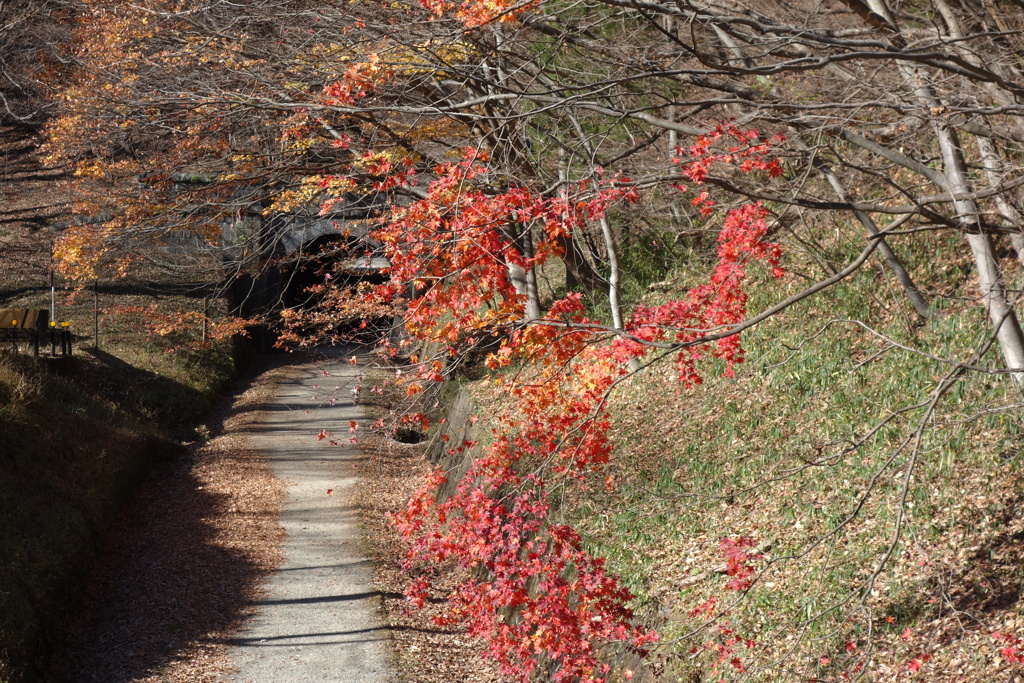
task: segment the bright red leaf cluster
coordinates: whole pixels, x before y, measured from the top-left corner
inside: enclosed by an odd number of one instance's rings
[[[386,224],[374,234],[384,243],[391,263],[391,284],[385,289],[392,298],[407,298],[410,283],[414,289],[406,314],[406,325],[411,334],[452,344],[482,332],[516,325],[523,317],[524,297],[516,291],[508,275],[509,265],[527,270],[537,267],[552,255],[560,254],[556,239],[588,219],[600,218],[616,201],[635,201],[636,195],[623,177],[596,183],[578,183],[566,196],[551,200],[520,186],[499,193],[487,192],[487,154],[473,148],[466,148],[460,161],[435,167],[436,179],[429,185],[426,198],[395,210]],[[516,232],[536,223],[543,227],[532,257],[527,258],[516,241]]]
[[[442,17],[450,13],[468,29],[495,22],[504,23],[515,21],[520,14],[539,5],[541,0],[465,0],[453,9],[453,3],[443,0],[420,0],[422,6],[431,12],[434,17]]]
[[[749,589],[754,581],[750,578],[754,573],[754,566],[749,562],[761,558],[760,554],[752,551],[757,544],[753,539],[746,537],[741,537],[736,539],[724,538],[719,542],[723,554],[726,558],[727,568],[726,573],[730,578],[725,587],[726,590],[743,591]]]
[[[703,355],[702,347],[698,342],[709,334],[724,331],[746,318],[748,297],[743,287],[750,261],[766,262],[774,277],[782,277],[781,248],[768,240],[767,209],[758,202],[742,205],[727,212],[718,239],[718,263],[708,283],[691,289],[685,298],[656,306],[637,306],[627,329],[642,342],[671,341],[682,346],[676,358],[680,379],[685,386],[701,384],[696,365]],[[744,172],[761,171],[774,178],[782,172],[778,159],[768,157],[771,144],[761,140],[756,131],[744,132],[734,126],[723,124],[691,146],[689,159],[678,157],[672,161],[682,166],[684,175],[699,186],[704,183],[711,168],[716,164],[734,165]],[[711,354],[726,361],[726,376],[732,376],[734,365],[744,361],[739,335],[730,335],[718,340]],[[711,216],[715,205],[705,190],[694,201],[704,215]],[[713,152],[714,143],[730,138],[739,143],[722,152]]]
[[[1020,663],[1024,663],[1024,642],[1017,636],[1008,633],[994,632],[991,637],[998,643],[1004,644],[999,650],[1000,653],[1007,662],[1015,664]]]
[[[604,681],[611,670],[597,656],[600,643],[623,642],[641,652],[658,636],[635,622],[628,604],[633,596],[604,568],[604,560],[587,554],[576,531],[551,519],[550,489],[605,465],[613,454],[606,400],[615,383],[628,372],[629,361],[642,357],[653,343],[680,344],[677,363],[685,386],[701,382],[696,366],[706,334],[726,330],[745,318],[747,297],[742,288],[750,261],[763,261],[779,277],[781,249],[767,239],[767,208],[754,203],[727,211],[719,236],[718,263],[708,283],[691,289],[684,298],[656,306],[639,306],[620,334],[585,316],[582,296],[575,292],[552,304],[544,318],[524,324],[524,297],[515,291],[508,274],[510,264],[528,271],[559,252],[558,238],[605,215],[614,203],[638,200],[628,178],[597,179],[574,186],[555,199],[518,186],[496,192],[490,188],[486,154],[467,148],[459,161],[438,167],[424,199],[396,209],[376,235],[385,244],[392,267],[386,296],[404,300],[407,329],[418,337],[444,341],[452,350],[484,333],[502,332],[505,341],[487,363],[495,369],[517,362],[526,366],[511,379],[500,377],[516,406],[500,419],[490,446],[478,457],[447,500],[436,502],[436,490],[447,478],[436,471],[394,520],[409,544],[406,568],[418,577],[407,592],[413,604],[424,604],[432,566],[454,562],[470,575],[453,594],[445,621],[466,623],[471,634],[487,642],[487,654],[500,663],[503,672],[525,681],[541,666],[549,666],[556,681]],[[770,147],[756,135],[725,126],[697,142],[685,174],[700,183],[713,163],[775,175],[779,162],[767,158]],[[752,585],[754,541],[743,538],[722,540],[729,575],[728,590],[745,590]],[[723,631],[713,644],[721,662],[743,671],[738,649],[754,647],[722,624]],[[720,338],[711,352],[731,366],[744,360],[737,334]],[[537,247],[527,258],[516,238],[532,228]],[[438,367],[427,364],[416,384],[442,379]],[[743,146],[712,153],[716,140],[741,138]],[[453,455],[475,445],[452,444]],[[703,208],[714,207],[707,195],[700,202]]]
[[[602,363],[607,347],[578,348],[580,334],[570,333],[549,338],[551,345],[565,353],[580,351],[578,361],[569,365],[557,382],[545,381],[518,384],[511,389],[517,398],[517,410],[503,418],[485,455],[477,459],[449,499],[434,507],[434,490],[444,477],[439,472],[395,519],[410,543],[408,567],[453,561],[477,575],[460,586],[452,600],[451,619],[468,623],[470,633],[488,642],[488,654],[501,663],[503,672],[525,681],[543,661],[557,664],[555,681],[602,681],[610,669],[599,661],[595,649],[600,642],[625,642],[639,649],[657,639],[654,633],[631,623],[633,615],[627,604],[632,595],[604,570],[604,560],[584,552],[579,535],[567,525],[551,523],[547,479],[538,472],[538,464],[547,463],[550,476],[580,476],[593,466],[607,462],[610,453],[609,422],[602,405],[611,381],[625,370],[618,363],[616,371]],[[419,583],[410,592],[414,602],[420,603],[427,584]],[[527,328],[548,331],[550,327]]]

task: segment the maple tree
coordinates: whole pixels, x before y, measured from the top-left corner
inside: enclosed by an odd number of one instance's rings
[[[743,286],[748,261],[764,260],[781,277],[779,246],[765,240],[767,211],[757,203],[730,210],[719,236],[719,263],[708,284],[692,289],[686,298],[652,308],[638,307],[623,330],[610,329],[586,317],[579,293],[553,303],[546,316],[512,332],[488,362],[494,369],[526,360],[538,368],[508,387],[517,404],[494,431],[494,441],[457,484],[456,493],[436,506],[431,503],[446,474],[437,471],[396,521],[411,546],[406,567],[455,561],[462,568],[483,570],[483,576],[465,580],[452,598],[452,619],[468,621],[470,633],[483,638],[505,673],[527,680],[542,662],[554,662],[554,681],[604,680],[610,669],[596,658],[595,643],[624,640],[639,649],[657,637],[631,624],[630,593],[604,572],[603,561],[582,551],[578,534],[568,526],[551,522],[548,493],[562,477],[577,478],[608,462],[612,447],[605,401],[614,384],[629,372],[629,361],[643,357],[651,345],[668,344],[677,351],[680,379],[689,386],[701,382],[697,367],[707,330],[739,324],[747,316]],[[514,290],[501,266],[509,243],[501,237],[507,220],[542,222],[548,241],[538,243],[540,255],[557,248],[553,239],[581,220],[602,220],[611,201],[636,201],[636,191],[615,187],[597,192],[589,202],[548,201],[520,189],[486,200],[471,189],[472,180],[485,172],[477,150],[467,150],[465,161],[440,169],[423,202],[398,209],[381,231],[393,264],[394,286],[429,279],[434,281],[408,303],[410,332],[455,344],[460,335],[499,325],[512,326],[523,319],[525,298]],[[714,163],[734,164],[746,172],[763,171],[769,176],[780,175],[778,163],[757,133],[723,125],[696,142],[683,162],[686,177],[699,186]],[[731,366],[744,360],[737,334],[722,336],[713,352]],[[420,605],[429,582],[424,575],[410,588],[410,597]],[[726,587],[738,591],[750,585],[745,566]],[[710,216],[714,202],[706,191],[693,200]],[[746,540],[730,550],[730,561],[741,565]],[[436,364],[425,364],[422,379],[440,381]],[[712,153],[713,146],[726,138],[735,143],[724,153]],[[453,199],[466,203],[457,211],[450,204]],[[469,246],[446,246],[448,240]]]
[[[264,228],[289,212],[331,217],[360,206],[391,266],[386,284],[341,290],[323,272],[314,308],[286,311],[296,336],[337,325],[339,311],[364,319],[400,311],[408,334],[439,343],[453,356],[484,340],[501,340],[489,363],[495,371],[521,365],[520,381],[504,380],[518,407],[501,421],[495,440],[449,500],[431,505],[435,478],[398,518],[411,543],[410,572],[449,559],[482,574],[462,586],[452,607],[507,668],[524,676],[551,660],[563,679],[605,677],[592,643],[620,639],[642,650],[654,637],[631,621],[627,592],[582,548],[576,532],[551,519],[548,491],[605,463],[611,454],[605,400],[617,383],[639,366],[672,356],[683,386],[700,384],[708,355],[723,360],[726,373],[744,360],[739,332],[848,277],[880,253],[919,318],[934,314],[896,252],[918,234],[940,229],[964,235],[980,277],[974,298],[987,309],[1004,367],[970,366],[993,373],[1024,368],[1024,340],[994,246],[1002,232],[1019,248],[1020,67],[1014,58],[1023,28],[1012,13],[942,0],[906,4],[899,13],[864,11],[863,3],[764,3],[763,9],[736,9],[731,3],[555,2],[253,3],[243,10],[159,0],[131,4],[85,1],[75,44],[83,67],[61,95],[62,116],[50,126],[51,154],[74,164],[82,213],[108,217],[69,229],[58,250],[69,275],[86,278],[158,257],[168,268],[195,269],[197,260],[227,278],[260,271],[282,256],[282,236]],[[710,259],[709,277],[680,297],[652,304],[624,300],[622,250],[646,230],[694,245]],[[858,252],[852,259],[822,255],[828,274],[790,297],[749,315],[748,270],[782,276],[781,241],[787,234],[808,251],[823,213],[848,215]],[[559,260],[567,279],[542,306],[537,273]],[[185,233],[203,248],[171,257],[158,247]],[[443,378],[441,359],[430,358],[409,392]],[[591,608],[589,623],[567,608],[581,600]],[[239,237],[249,216],[262,216],[261,226]],[[720,631],[719,647],[739,635]]]
[[[98,227],[73,229],[63,240],[61,256],[87,274],[107,252],[119,272],[149,244],[186,231],[220,257],[230,252],[220,225],[254,201],[268,215],[317,202],[325,176],[365,190],[423,198],[390,169],[402,165],[405,176],[429,170],[452,152],[471,144],[491,156],[488,196],[516,184],[558,193],[612,165],[647,188],[668,184],[650,162],[671,155],[680,134],[698,135],[716,122],[738,114],[746,121],[791,129],[793,163],[811,165],[824,186],[793,183],[777,193],[765,193],[736,176],[709,178],[721,189],[778,204],[784,222],[807,210],[849,211],[870,235],[879,235],[878,215],[963,230],[979,268],[981,299],[986,302],[1008,365],[1017,368],[1024,357],[1024,337],[1008,300],[989,235],[1018,223],[1013,183],[1006,184],[1020,132],[1015,120],[970,99],[949,108],[943,103],[955,78],[982,83],[987,96],[1006,105],[1018,94],[1012,63],[1012,44],[1020,29],[1014,18],[995,11],[981,19],[935,0],[945,26],[934,28],[917,11],[909,13],[904,31],[915,40],[960,41],[925,57],[887,37],[898,25],[841,10],[844,38],[803,32],[797,58],[779,37],[832,20],[814,7],[769,5],[779,20],[755,14],[737,25],[726,6],[698,10],[641,4],[620,12],[616,3],[593,3],[593,14],[576,30],[571,8],[533,3],[414,3],[386,9],[372,2],[355,5],[255,3],[240,14],[215,5],[192,10],[171,1],[127,6],[98,1],[83,3],[77,44],[85,68],[61,96],[66,112],[52,128],[54,156],[76,161],[78,175],[93,182],[81,209],[96,216],[113,206],[115,216]],[[614,326],[622,327],[621,274],[617,253],[633,219],[627,212],[564,233],[559,251],[574,284],[608,296]],[[867,100],[857,106],[877,109],[893,140],[872,140],[871,122],[821,123],[814,111],[843,111],[844,84],[863,76],[862,81],[915,99],[914,115],[930,120],[945,168],[940,174],[921,161],[931,152],[898,117],[901,104]],[[976,181],[965,174],[964,134],[974,136],[996,211],[992,221],[971,194]],[[929,315],[927,303],[883,235],[872,239],[920,314]],[[249,242],[244,264],[231,257],[225,270],[258,268],[276,253],[277,238],[266,234]],[[850,200],[850,190],[879,176],[910,202]],[[507,266],[519,292],[528,296],[527,315],[538,317],[536,275],[511,260]],[[814,83],[820,103],[796,104],[781,84],[788,77]],[[683,216],[668,194],[650,191],[648,200],[679,222]],[[691,46],[679,26],[694,20],[709,39]],[[179,171],[210,180],[186,192],[170,177]],[[531,259],[535,235],[527,231],[513,237],[520,256]],[[894,76],[868,73],[876,61],[901,65]],[[844,141],[850,151],[819,144],[822,134]],[[913,182],[935,185],[940,194],[920,197]],[[1004,27],[997,40],[971,22]],[[644,46],[653,35],[657,49],[652,57]],[[136,179],[147,176],[141,197]],[[704,127],[688,120],[700,113]],[[956,120],[941,120],[948,108]]]

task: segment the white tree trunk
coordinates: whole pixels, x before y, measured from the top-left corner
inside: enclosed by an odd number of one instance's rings
[[[963,150],[955,130],[945,121],[934,119],[933,125],[943,162],[943,177],[947,190],[954,198],[953,204],[975,261],[979,277],[979,288],[1007,367],[1011,371],[1018,386],[1024,386],[1024,333],[1011,303],[1007,298],[1000,269],[990,237],[981,231],[977,204],[970,198],[971,186]],[[930,87],[907,65],[901,63],[900,67],[905,82],[913,91],[921,105],[930,109],[941,108],[942,104]]]
[[[602,217],[599,222],[607,253],[610,271],[609,280],[608,296],[613,326],[616,330],[620,330],[624,327],[621,313],[620,292],[621,273],[617,256],[617,251],[610,225],[606,217]]]
[[[509,280],[517,293],[525,297],[524,314],[525,321],[534,320],[541,317],[541,313],[535,269],[527,270],[514,263],[508,262],[507,267],[509,274]],[[534,251],[532,236],[528,228],[520,230],[520,226],[513,224],[509,226],[509,231],[521,254],[528,259],[532,258]]]
[[[1024,230],[1024,218],[1002,193],[997,193],[994,198],[1001,216],[1018,230],[1010,233],[1010,239],[1020,261],[1024,266],[1024,234],[1020,231]],[[976,138],[988,182],[992,188],[998,187],[1006,174],[1005,166],[994,145],[990,139],[982,137]]]
[[[1007,298],[1002,277],[991,238],[980,230],[978,224],[978,210],[974,201],[967,198],[971,190],[962,149],[954,130],[936,123],[936,132],[945,167],[948,189],[955,197],[954,206],[967,231],[966,238],[973,254],[979,277],[979,288],[993,325],[996,329],[996,336],[1008,370],[1014,371],[1013,375],[1018,384],[1024,386],[1024,333],[1011,303]]]

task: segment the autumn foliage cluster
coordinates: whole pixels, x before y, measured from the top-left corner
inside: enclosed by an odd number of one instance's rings
[[[856,509],[828,537],[862,513],[891,466],[906,472],[896,530],[863,581],[839,602],[865,601],[897,553],[924,432],[935,408],[968,370],[1019,381],[1024,363],[1024,339],[996,246],[1001,234],[1024,254],[1019,197],[1021,125],[1020,18],[989,3],[929,0],[889,12],[885,2],[764,3],[741,11],[729,2],[688,3],[461,0],[212,3],[81,0],[70,15],[73,76],[55,89],[56,114],[47,131],[49,159],[68,165],[79,216],[54,247],[62,275],[80,281],[119,277],[139,263],[211,282],[244,298],[268,293],[272,304],[255,315],[284,329],[281,342],[337,339],[346,324],[401,317],[401,332],[384,345],[406,356],[415,342],[437,351],[405,385],[411,396],[451,375],[451,364],[485,348],[490,386],[511,400],[486,444],[448,443],[452,453],[480,453],[459,482],[437,470],[395,520],[408,542],[409,599],[421,605],[440,566],[458,566],[467,578],[452,596],[444,623],[463,622],[507,674],[597,682],[615,676],[606,652],[619,647],[641,656],[660,640],[631,608],[631,595],[602,558],[586,552],[586,535],[567,523],[555,494],[600,482],[615,453],[609,399],[644,369],[671,358],[680,392],[709,381],[710,371],[732,377],[746,356],[739,334],[751,321],[751,282],[787,277],[788,297],[754,312],[760,321],[852,277],[865,264],[878,267],[899,304],[885,309],[894,318],[908,301],[907,339],[885,347],[915,354],[921,327],[942,320],[928,291],[892,246],[952,235],[964,254],[955,267],[976,273],[948,290],[988,314],[991,335],[970,359],[920,353],[944,366],[921,403],[890,411],[837,447],[834,434],[780,480],[819,467],[844,466],[891,425],[924,411],[919,431],[899,441],[861,491],[848,486]],[[756,642],[730,621],[730,605],[756,587],[762,557],[756,532],[742,529],[712,543],[726,574],[718,597],[682,611],[697,629],[713,634],[691,654],[723,678],[743,675]],[[625,301],[625,249],[655,236],[686,252],[686,273],[652,296]],[[994,636],[1006,663],[1019,663],[1021,642],[1001,631]],[[172,333],[200,321],[192,312],[150,327]],[[318,238],[297,245],[288,232],[296,225],[320,229]],[[796,245],[804,263],[784,264],[782,243]],[[224,333],[237,332],[248,309],[242,300]],[[917,673],[929,660],[916,652],[901,673]],[[386,258],[387,269],[367,279],[358,273]],[[837,657],[820,656],[810,669],[837,667]],[[985,355],[991,347],[1003,355],[994,366]]]
[[[766,240],[766,209],[755,203],[729,210],[719,236],[718,263],[708,284],[691,289],[686,298],[654,307],[638,307],[624,330],[614,330],[586,316],[580,293],[553,302],[543,318],[524,322],[524,302],[505,276],[510,260],[529,270],[559,250],[555,238],[589,220],[600,220],[615,202],[637,201],[628,177],[594,185],[588,200],[544,199],[520,187],[490,198],[473,189],[473,180],[486,173],[486,157],[469,148],[463,161],[438,168],[424,200],[397,210],[379,232],[393,265],[391,291],[397,297],[406,281],[420,285],[408,302],[407,326],[425,340],[443,340],[457,354],[459,341],[503,327],[512,330],[488,363],[495,370],[516,365],[520,371],[495,378],[515,399],[516,407],[502,418],[484,455],[476,459],[451,496],[435,506],[435,491],[446,479],[438,470],[396,520],[410,544],[407,568],[422,573],[410,589],[411,600],[422,605],[432,567],[453,562],[473,575],[452,597],[451,619],[467,621],[471,634],[483,638],[505,673],[527,680],[539,666],[553,663],[554,681],[603,681],[610,668],[598,658],[601,643],[623,642],[640,651],[658,637],[632,621],[631,596],[604,568],[604,561],[583,551],[578,532],[551,519],[550,491],[566,478],[580,478],[608,462],[612,449],[606,403],[610,390],[653,345],[676,349],[680,378],[684,386],[700,383],[698,364],[707,330],[726,330],[746,317],[745,274],[751,262],[764,261],[780,277],[780,247]],[[735,163],[745,172],[761,171],[777,176],[779,165],[757,133],[724,126],[696,142],[687,160],[676,159],[691,182],[699,185],[708,166]],[[538,243],[538,257],[524,262],[504,232],[509,221],[540,224],[547,239]],[[711,350],[730,367],[744,359],[737,335],[725,335]],[[725,588],[737,590],[750,586],[746,567]],[[708,207],[713,202],[705,191],[695,201]],[[719,154],[711,150],[727,139],[731,144]]]

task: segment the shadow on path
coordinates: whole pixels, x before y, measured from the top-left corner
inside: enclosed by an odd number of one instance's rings
[[[159,669],[188,643],[237,627],[248,613],[249,596],[263,575],[244,554],[224,548],[216,542],[216,530],[205,520],[229,513],[229,497],[210,492],[188,471],[176,471],[146,483],[110,538],[64,651],[54,657],[53,668],[43,679],[52,683],[128,683]],[[196,567],[202,567],[203,581],[196,581]]]
[[[122,513],[107,540],[78,614],[69,624],[63,645],[55,652],[41,680],[50,683],[128,683],[162,672],[174,663],[194,657],[197,650],[219,649],[255,610],[254,602],[261,584],[275,569],[272,561],[283,537],[277,518],[282,490],[272,477],[261,454],[240,447],[232,441],[215,440],[202,449],[162,468],[142,486],[132,501]],[[244,389],[243,385],[212,421],[215,432],[224,427],[230,435],[239,429],[228,408]],[[258,406],[251,406],[246,419],[256,419]],[[187,676],[163,680],[194,680]]]

